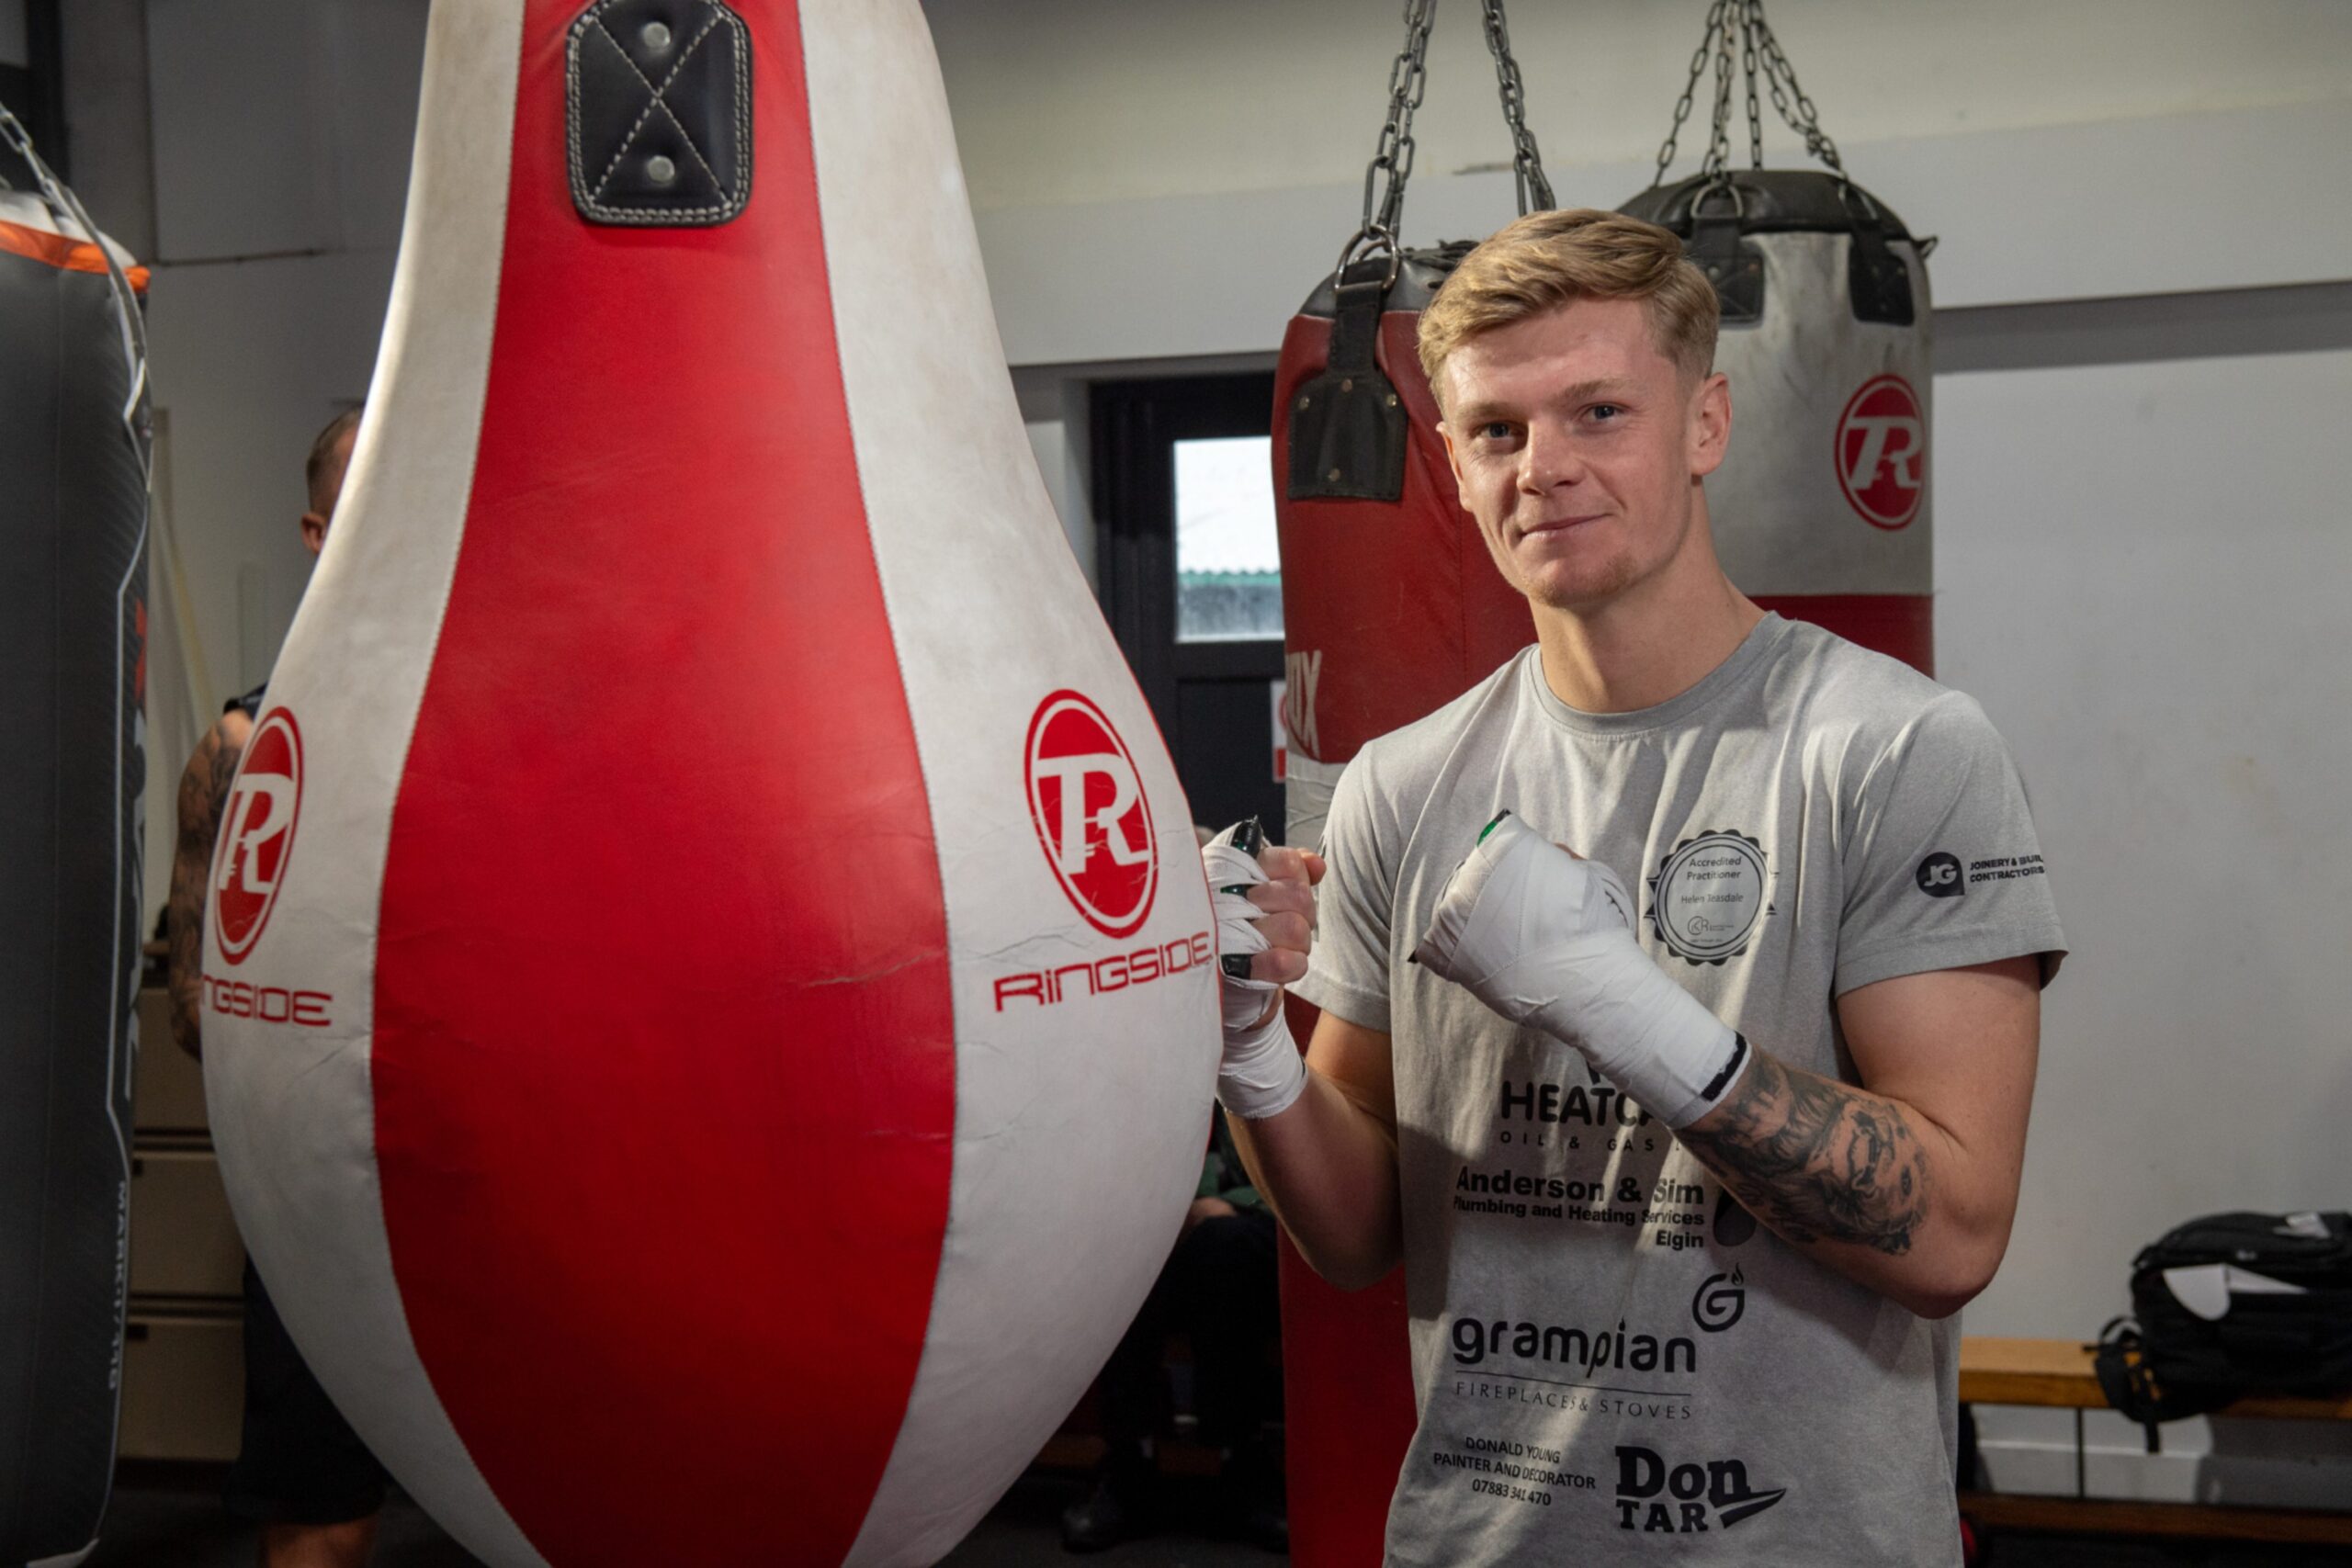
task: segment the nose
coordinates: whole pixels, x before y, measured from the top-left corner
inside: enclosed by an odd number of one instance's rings
[[[1521,489],[1530,494],[1542,494],[1550,490],[1577,483],[1586,476],[1586,464],[1571,432],[1549,420],[1531,423],[1522,451],[1519,477]]]

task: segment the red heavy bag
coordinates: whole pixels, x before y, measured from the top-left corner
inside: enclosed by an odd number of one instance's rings
[[[1533,636],[1526,602],[1505,584],[1459,501],[1414,343],[1419,311],[1471,246],[1406,251],[1397,241],[1434,0],[1409,0],[1406,44],[1392,68],[1387,121],[1367,176],[1363,226],[1343,250],[1340,265],[1288,325],[1277,370],[1272,448],[1285,627],[1286,841],[1317,844],[1332,789],[1345,763],[1366,740],[1430,712],[1475,683]],[[1380,1561],[1386,1499],[1414,1426],[1402,1271],[1354,1297],[1332,1290],[1283,1241],[1281,1250],[1290,1511],[1294,1560],[1306,1568],[1350,1568]],[[1523,124],[1523,94],[1498,0],[1481,9],[1510,137],[1520,213],[1553,205],[1535,141]],[[1317,1010],[1294,998],[1287,1006],[1294,1037],[1310,1037]]]
[[[278,665],[228,806],[213,874],[206,975],[208,1094],[225,1179],[256,1262],[321,1382],[405,1487],[486,1562],[514,1565],[929,1563],[945,1552],[1041,1448],[1144,1299],[1196,1183],[1218,1047],[1211,917],[1184,800],[1148,712],[1062,541],[1006,378],[930,40],[914,0],[445,0],[433,12],[409,214],[382,354],[334,533]]]

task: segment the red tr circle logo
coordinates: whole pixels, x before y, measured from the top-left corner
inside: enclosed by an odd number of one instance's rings
[[[1140,928],[1149,912],[1156,890],[1158,853],[1150,813],[1132,756],[1102,712],[1084,695],[1066,689],[1046,697],[1033,716],[1026,742],[1026,785],[1030,808],[1042,848],[1063,890],[1088,922],[1107,936],[1123,937]]]
[[[1890,374],[1868,379],[1848,402],[1837,428],[1834,457],[1845,497],[1865,521],[1881,529],[1900,530],[1915,519],[1923,498],[1926,425],[1917,397],[1904,378]]]
[[[217,942],[222,954],[232,965],[242,962],[261,936],[279,890],[294,842],[302,784],[301,745],[299,729],[289,710],[275,709],[265,716],[248,745],[222,814],[211,878]]]

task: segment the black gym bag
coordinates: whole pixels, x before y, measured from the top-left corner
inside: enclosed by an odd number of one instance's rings
[[[2204,1216],[2177,1227],[2137,1254],[2132,1274],[2132,1315],[2113,1320],[2102,1330],[2095,1368],[2110,1405],[2147,1427],[2150,1451],[2156,1451],[2156,1423],[2217,1410],[2241,1398],[2263,1394],[2328,1397],[2352,1393],[2352,1216],[2343,1212],[2281,1215],[2238,1212]],[[2210,1271],[2181,1277],[2178,1292],[2165,1277],[2172,1270]]]

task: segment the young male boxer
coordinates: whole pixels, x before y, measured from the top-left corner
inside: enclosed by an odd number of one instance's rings
[[[241,1451],[227,1482],[226,1501],[230,1510],[260,1524],[262,1568],[364,1568],[371,1554],[385,1494],[386,1472],[326,1396],[285,1329],[251,1261],[245,1266],[244,1403]],[[167,914],[173,1035],[192,1055],[200,1055],[203,926],[207,885],[223,804],[263,703],[266,685],[236,699],[203,739],[183,773],[177,797],[178,829]],[[314,556],[325,542],[356,438],[360,412],[352,409],[332,420],[314,440],[305,468],[310,507],[299,521],[305,545]]]
[[[1419,1424],[1390,1506],[1391,1565],[1642,1562],[1957,1564],[1952,1484],[1958,1311],[1995,1273],[2014,1213],[2038,1046],[2039,998],[2064,943],[2016,771],[1978,705],[1894,661],[1758,609],[1718,567],[1704,486],[1732,435],[1733,391],[1712,368],[1716,298],[1668,231],[1613,214],[1568,210],[1523,218],[1468,256],[1422,317],[1419,342],[1460,491],[1502,573],[1529,598],[1537,643],[1446,708],[1365,747],[1338,785],[1321,854],[1206,851],[1218,899],[1223,951],[1256,953],[1227,987],[1222,1095],[1261,1185],[1309,1263],[1348,1287],[1405,1264]],[[1272,1000],[1283,983],[1324,1010],[1302,1065]]]

